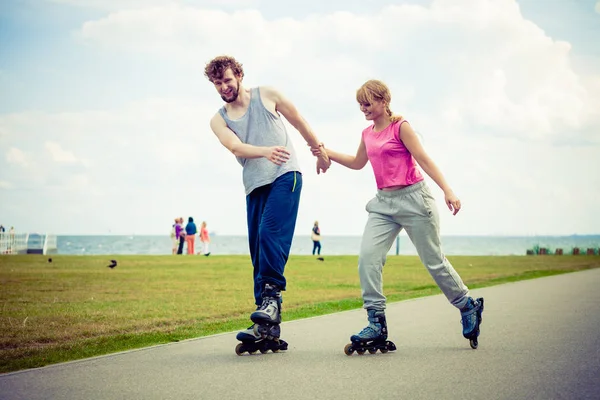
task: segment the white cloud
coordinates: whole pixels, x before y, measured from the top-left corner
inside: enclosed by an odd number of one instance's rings
[[[159,6],[163,7],[171,5],[181,5],[185,4],[200,7],[226,6],[233,7],[250,7],[258,5],[261,0],[45,0],[51,3],[87,8],[103,10],[141,9],[150,7]]]
[[[536,26],[522,17],[514,1],[435,1],[430,8],[415,6],[390,6],[375,15],[355,15],[347,12],[312,16],[302,20],[283,19],[267,20],[257,11],[226,12],[193,8],[177,5],[115,12],[103,19],[84,23],[79,36],[90,44],[130,52],[138,52],[200,66],[214,56],[223,53],[234,54],[252,69],[248,79],[255,77],[280,82],[306,96],[317,91],[327,92],[326,96],[316,96],[314,101],[327,108],[351,98],[354,88],[367,78],[378,77],[385,79],[396,93],[415,92],[410,105],[405,98],[399,107],[429,107],[429,114],[446,115],[451,109],[456,121],[467,121],[488,134],[507,134],[502,124],[510,119],[513,131],[524,137],[545,138],[575,134],[580,127],[600,124],[596,104],[600,95],[583,87],[569,60],[571,48],[568,43],[553,40]],[[600,141],[600,134],[591,129],[588,140]],[[364,26],[381,27],[365,36]],[[215,32],[219,32],[220,40],[214,40]]]
[[[600,1],[598,1],[595,6],[595,11],[600,14]]]
[[[0,181],[0,189],[11,189],[13,186],[11,182],[7,181]]]
[[[126,82],[112,95],[124,100],[111,107],[95,107],[91,96],[81,100],[92,103],[88,110],[47,112],[34,111],[0,115],[0,150],[11,157],[12,202],[26,205],[32,191],[48,200],[42,219],[52,231],[56,225],[71,233],[132,233],[162,233],[175,215],[205,219],[221,234],[245,234],[245,208],[240,167],[209,130],[208,121],[222,102],[202,74],[204,63],[219,54],[232,53],[245,64],[245,85],[274,85],[283,91],[295,104],[327,146],[348,153],[355,153],[365,123],[354,100],[355,90],[365,79],[378,78],[387,82],[393,93],[392,110],[406,116],[421,136],[424,145],[466,206],[456,218],[446,211],[442,194],[432,182],[440,210],[443,234],[563,234],[596,232],[600,223],[595,204],[600,183],[600,75],[591,67],[585,74],[572,66],[573,50],[569,43],[554,40],[535,24],[523,18],[515,1],[443,0],[427,6],[399,5],[368,13],[339,12],[298,18],[266,18],[264,12],[253,10],[231,12],[193,7],[181,2],[86,2],[87,6],[106,6],[111,12],[102,18],[84,23],[75,37],[94,53],[107,55],[118,71],[134,70],[144,90]],[[288,126],[303,168],[304,186],[297,228],[304,233],[317,218],[330,234],[360,234],[366,218],[364,206],[376,190],[370,165],[358,173],[336,165],[323,176],[315,176],[314,161],[298,133]],[[86,220],[84,225],[63,216],[65,210]],[[155,86],[165,82],[174,90],[163,93]],[[96,83],[99,88],[112,83],[109,75]],[[567,211],[572,218],[556,218]],[[14,168],[25,163],[30,169]]]
[[[45,142],[45,146],[48,152],[50,153],[53,160],[59,163],[65,163],[69,164],[76,163],[79,161],[73,153],[69,151],[65,151],[58,143],[52,142]]]
[[[25,167],[29,166],[29,155],[19,149],[15,147],[11,147],[6,154],[6,159],[9,164],[19,165],[20,166]]]

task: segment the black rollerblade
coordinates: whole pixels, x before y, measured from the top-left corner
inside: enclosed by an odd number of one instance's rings
[[[238,333],[236,337],[241,343],[237,344],[235,351],[237,355],[241,355],[247,352],[253,354],[259,351],[263,354],[270,350],[275,353],[281,350],[287,350],[288,346],[287,342],[279,339],[280,330],[278,325],[274,325],[267,336],[265,337],[255,334],[255,325],[252,325],[247,329]]]
[[[469,298],[466,306],[461,311],[461,317],[463,328],[463,336],[470,341],[470,345],[472,349],[477,349],[478,345],[478,337],[480,333],[480,326],[482,322],[482,313],[484,309],[484,298],[477,298],[475,301],[473,298]]]
[[[279,326],[281,322],[281,293],[277,287],[266,283],[262,296],[262,303],[255,312],[252,313],[250,317],[254,324],[254,332],[255,336],[260,336],[264,338],[271,336],[274,328],[276,327],[277,333],[281,332]],[[278,333],[277,338],[280,337]]]
[[[255,323],[244,331],[238,333],[237,338],[241,343],[236,346],[236,354],[241,355],[245,352],[252,354],[259,350],[262,354],[268,351],[277,352],[281,350],[287,350],[288,343],[280,339],[281,307],[281,294],[277,287],[267,284],[262,294],[263,301],[256,311],[252,313],[250,318]]]
[[[347,344],[344,349],[345,354],[349,356],[353,354],[356,351],[358,355],[362,355],[367,351],[371,354],[375,354],[378,350],[382,353],[386,353],[389,351],[395,351],[396,347],[394,343],[387,340],[388,331],[384,310],[367,309],[369,324],[359,334],[350,336],[351,343]]]

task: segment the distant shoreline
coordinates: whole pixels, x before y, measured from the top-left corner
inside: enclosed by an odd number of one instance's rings
[[[587,238],[600,237],[600,233],[595,234],[580,234],[558,235],[549,234],[533,235],[499,235],[485,234],[479,235],[475,234],[471,235],[463,234],[442,234],[441,237],[458,237],[467,238],[471,237],[486,238],[572,238],[576,237],[583,238]],[[56,234],[57,237],[163,237],[167,237],[170,235],[168,234]],[[211,233],[211,236],[230,237],[247,237],[247,234],[225,234]],[[342,237],[351,238],[362,237],[362,234],[347,235],[341,234],[330,234],[331,237]],[[310,234],[297,234],[293,237],[310,237]],[[403,232],[399,236],[408,238],[408,236]]]

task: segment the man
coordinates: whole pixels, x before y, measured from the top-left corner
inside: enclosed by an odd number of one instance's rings
[[[239,333],[237,339],[245,342],[257,341],[268,336],[278,339],[280,335],[281,309],[281,292],[286,289],[284,270],[288,258],[296,223],[302,184],[302,177],[298,161],[292,143],[283,123],[281,115],[298,130],[309,146],[321,146],[322,150],[317,159],[317,173],[326,172],[331,163],[326,153],[310,127],[291,102],[275,89],[270,87],[245,88],[242,83],[244,75],[242,66],[234,57],[218,56],[205,66],[205,75],[226,103],[210,121],[211,128],[223,146],[233,153],[243,168],[243,180],[246,197],[249,245],[254,271],[254,297],[257,308],[250,317],[254,324],[246,330]]]

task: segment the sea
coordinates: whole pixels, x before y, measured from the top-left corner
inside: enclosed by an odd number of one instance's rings
[[[589,249],[594,249],[595,254],[599,254],[600,244],[600,235],[573,235],[571,236],[442,236],[442,250],[447,255],[526,255],[528,249],[546,248],[551,255],[557,249],[563,249],[564,254],[571,254],[574,248],[579,248],[583,254]],[[57,253],[75,255],[171,255],[171,241],[169,236],[134,235],[72,236],[58,235],[57,240]],[[359,255],[361,236],[322,236],[321,245],[321,255]],[[246,236],[211,235],[210,249],[211,255],[249,255],[248,240]],[[309,236],[294,236],[291,251],[291,255],[312,255],[313,243]],[[388,254],[413,255],[417,253],[409,238],[401,234],[392,245]],[[196,239],[196,252],[201,251],[201,243]]]

